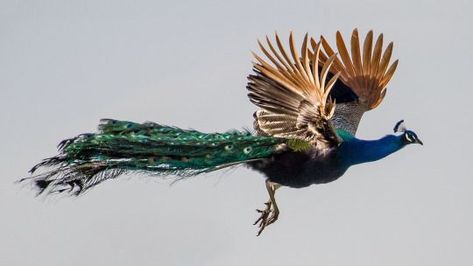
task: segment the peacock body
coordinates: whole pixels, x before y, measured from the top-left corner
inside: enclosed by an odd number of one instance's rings
[[[343,175],[349,167],[358,164],[375,161],[383,158],[407,145],[400,136],[389,135],[377,140],[370,141],[357,139],[347,132],[338,134],[344,137],[343,142],[336,148],[326,151],[322,154],[314,148],[304,152],[289,152],[273,154],[269,159],[263,159],[248,163],[252,168],[265,174],[270,181],[281,185],[296,188],[306,187],[315,184],[322,184],[334,181]]]
[[[383,34],[379,35],[373,46],[373,31],[367,34],[361,50],[357,28],[351,36],[351,54],[348,50],[340,33],[336,35],[338,55],[322,35],[318,41],[306,34],[299,55],[291,32],[289,40],[290,48],[288,53],[276,33],[276,44],[266,37],[266,46],[258,42],[266,60],[255,54],[254,73],[248,77],[248,94],[250,101],[260,108],[254,115],[254,132],[233,130],[225,133],[205,133],[157,124],[152,122],[138,123],[108,119],[102,120],[97,133],[82,134],[74,138],[62,141],[58,146],[59,154],[44,160],[30,170],[34,174],[39,168],[46,167],[51,169],[21,180],[31,180],[39,189],[40,193],[68,193],[78,196],[100,183],[129,172],[139,172],[150,175],[177,176],[176,180],[233,166],[244,164],[266,176],[266,187],[270,197],[255,224],[259,226],[258,236],[268,225],[278,220],[279,211],[275,198],[275,190],[281,186],[300,188],[315,184],[332,182],[341,176],[353,165],[379,160],[412,143],[423,144],[414,132],[406,129],[402,120],[396,124],[393,135],[388,135],[377,140],[363,140],[355,137],[358,125],[364,113],[377,107],[382,101],[386,93],[386,86],[395,72],[398,60],[389,65],[393,46],[391,42],[383,52]]]

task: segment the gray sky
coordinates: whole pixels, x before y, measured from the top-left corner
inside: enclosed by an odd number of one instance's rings
[[[393,265],[473,265],[473,186],[471,162],[472,100],[473,39],[472,1],[234,1],[179,1],[175,3],[155,1],[19,1],[0,1],[0,112],[2,148],[0,154],[0,265],[304,265]],[[277,31],[286,38],[289,30],[294,30],[299,41],[306,31],[315,36],[323,34],[333,41],[335,31],[341,29],[346,37],[357,26],[363,35],[370,29],[385,33],[385,40],[395,41],[394,56],[401,61],[383,105],[363,118],[359,132],[361,138],[377,138],[391,132],[394,123],[401,119],[420,136],[426,146],[411,146],[381,161],[352,168],[337,182],[298,190],[282,188],[277,195],[282,213],[278,222],[270,227],[258,239],[252,223],[257,217],[256,211],[267,198],[262,176],[245,168],[198,177],[172,186],[156,178],[132,176],[105,183],[80,198],[33,198],[33,192],[12,182],[26,174],[29,168],[41,159],[55,154],[58,141],[81,133],[95,131],[99,118],[113,118],[137,121],[152,121],[205,131],[220,131],[251,126],[254,107],[247,101],[245,86],[251,67],[250,50],[257,50],[256,39]]]

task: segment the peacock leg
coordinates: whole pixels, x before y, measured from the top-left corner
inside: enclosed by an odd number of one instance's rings
[[[257,234],[258,237],[267,226],[273,223],[277,220],[279,215],[279,210],[275,198],[275,192],[280,186],[279,184],[266,180],[266,186],[270,199],[265,203],[266,207],[264,210],[256,209],[261,214],[259,218],[254,222],[254,225],[258,224],[259,230]]]

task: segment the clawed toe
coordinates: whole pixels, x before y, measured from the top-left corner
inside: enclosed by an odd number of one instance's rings
[[[277,221],[279,214],[279,210],[275,209],[274,208],[271,212],[271,215],[268,220],[267,225],[269,225],[275,222],[276,221]]]
[[[260,217],[255,221],[253,225],[258,225],[259,229],[257,235],[258,236],[260,235],[265,228],[269,225],[273,223],[278,219],[279,211],[276,209],[274,209],[270,201],[265,203],[266,207],[264,210],[259,209],[255,210],[259,213],[260,213]]]
[[[277,221],[279,214],[279,210],[274,196],[276,189],[280,187],[280,185],[276,183],[266,180],[265,184],[270,197],[269,201],[265,202],[265,209],[257,209],[256,212],[260,213],[260,217],[255,221],[253,225],[258,225],[259,229],[257,235],[258,237],[266,227],[271,224]]]

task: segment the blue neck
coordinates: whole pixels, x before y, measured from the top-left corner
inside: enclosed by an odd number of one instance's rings
[[[361,140],[354,137],[350,135],[340,135],[344,141],[339,148],[341,158],[348,166],[358,164],[375,161],[383,158],[399,150],[405,146],[405,145],[402,141],[400,136],[388,135],[378,140]]]

